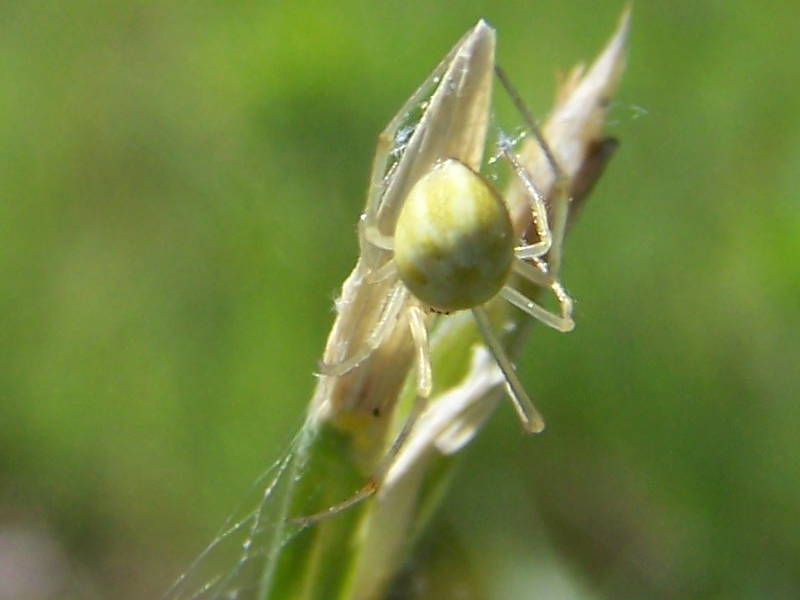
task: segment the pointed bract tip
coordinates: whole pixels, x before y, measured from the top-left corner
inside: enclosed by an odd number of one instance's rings
[[[627,38],[630,29],[631,17],[632,19],[633,2],[629,2],[624,8],[619,18],[617,30],[614,36],[616,38],[620,38],[622,43],[624,44]]]
[[[494,27],[484,18],[480,18],[476,24],[473,29],[474,32],[485,31],[489,31],[494,32]]]

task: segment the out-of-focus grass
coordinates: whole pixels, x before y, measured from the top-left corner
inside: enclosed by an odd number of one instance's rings
[[[153,597],[203,546],[258,473],[276,458],[301,421],[328,326],[332,295],[356,258],[355,220],[361,208],[376,134],[447,48],[481,15],[499,31],[499,60],[540,113],[549,105],[553,71],[594,55],[615,23],[621,4],[553,3],[390,3],[193,3],[182,7],[151,2],[6,3],[0,11],[0,526],[43,527],[100,597]],[[800,349],[800,215],[795,184],[800,168],[800,94],[794,57],[800,55],[795,31],[800,9],[783,2],[767,8],[741,1],[636,5],[629,63],[611,131],[624,141],[568,242],[564,280],[577,300],[578,329],[568,337],[537,329],[519,369],[548,417],[549,429],[541,438],[524,437],[505,406],[468,456],[448,501],[447,519],[499,598],[529,583],[596,597],[797,598],[799,561]]]

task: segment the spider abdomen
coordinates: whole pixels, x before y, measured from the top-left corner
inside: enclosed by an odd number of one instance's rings
[[[418,181],[409,193],[398,218],[394,236],[394,257],[400,277],[408,289],[423,303],[437,310],[448,312],[475,307],[493,298],[507,281],[513,257],[514,235],[507,207],[488,182],[458,160],[448,158]]]

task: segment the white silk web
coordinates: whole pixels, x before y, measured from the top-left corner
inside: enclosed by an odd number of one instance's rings
[[[305,453],[309,436],[302,431],[292,441],[284,455],[267,468],[253,484],[241,508],[229,516],[216,536],[164,594],[160,600],[246,600],[264,597],[263,591],[269,589],[270,578],[282,550],[302,528],[287,519],[293,484],[302,473]]]

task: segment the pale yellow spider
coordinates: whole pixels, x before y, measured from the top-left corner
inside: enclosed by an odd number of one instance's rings
[[[525,429],[539,433],[544,427],[544,421],[530,399],[500,341],[492,329],[484,304],[499,295],[544,324],[563,332],[573,330],[572,302],[545,259],[558,262],[564,223],[555,233],[551,232],[545,200],[505,139],[500,140],[500,151],[524,185],[530,204],[538,239],[533,244],[515,237],[508,209],[500,195],[486,179],[458,160],[444,156],[414,184],[403,203],[391,235],[378,229],[378,215],[383,187],[375,184],[360,225],[364,240],[392,256],[373,275],[373,281],[393,279],[377,324],[369,336],[364,350],[337,364],[323,366],[323,375],[342,376],[362,362],[386,340],[403,315],[407,318],[416,351],[416,401],[400,432],[368,484],[352,497],[317,514],[295,520],[308,524],[346,509],[374,493],[426,405],[432,389],[432,380],[426,314],[432,312],[446,314],[471,309],[478,327],[506,380],[510,396]],[[567,203],[567,181],[519,95],[500,69],[495,71],[541,147],[555,175],[555,192],[551,197],[553,203]],[[515,288],[511,282],[512,274],[553,292],[561,307],[558,313],[551,312]],[[396,118],[383,134],[394,141],[399,126]]]

